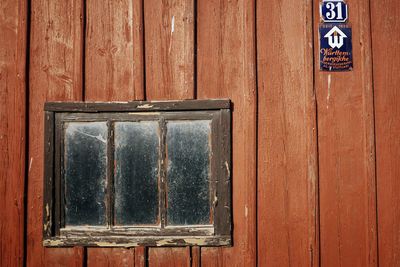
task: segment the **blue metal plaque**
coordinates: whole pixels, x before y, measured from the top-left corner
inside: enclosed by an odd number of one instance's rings
[[[346,3],[342,0],[325,0],[321,2],[320,7],[320,12],[321,18],[323,22],[332,23],[336,23],[345,22],[348,18],[348,7]]]
[[[319,28],[320,48],[320,69],[326,71],[349,71],[353,69],[352,44],[352,32],[351,27],[346,24],[320,24]]]

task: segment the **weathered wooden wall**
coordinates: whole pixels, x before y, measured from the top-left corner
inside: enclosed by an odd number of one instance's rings
[[[348,0],[353,37],[354,70],[346,73],[327,73],[318,70],[318,46],[319,0],[117,0],[1,0],[0,5],[0,194],[0,266],[278,266],[400,266],[400,89],[400,3],[396,0]],[[115,101],[141,100],[192,99],[229,98],[234,102],[233,121],[233,200],[234,246],[229,248],[136,248],[132,249],[84,248],[47,249],[42,247],[43,145],[43,103],[50,100]]]
[[[377,224],[378,240],[379,262],[380,266],[396,266],[400,265],[400,137],[400,51],[399,47],[400,43],[400,3],[396,0],[371,1],[371,21],[373,65],[373,82],[375,110],[375,127],[377,194]]]
[[[0,204],[0,266],[21,266],[24,261],[24,237],[26,233],[24,228],[25,210],[24,196],[26,189],[26,144],[27,140],[26,129],[26,115],[27,103],[26,98],[27,92],[26,69],[27,21],[27,3],[23,1],[6,0],[0,2]]]

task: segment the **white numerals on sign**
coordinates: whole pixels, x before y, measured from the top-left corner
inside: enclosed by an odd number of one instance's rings
[[[347,20],[347,7],[346,3],[343,2],[343,0],[326,0],[321,3],[320,7],[321,17],[324,22],[343,22]]]
[[[327,3],[326,6],[330,11],[326,13],[326,18],[330,19],[328,20],[336,19],[341,20],[343,19],[342,8],[342,2],[338,2],[335,6],[335,4],[331,2],[329,3]],[[335,11],[335,10],[337,11],[337,16]]]

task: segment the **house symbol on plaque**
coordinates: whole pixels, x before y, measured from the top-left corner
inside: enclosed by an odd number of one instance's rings
[[[323,37],[328,38],[328,43],[331,48],[333,48],[337,47],[338,49],[342,47],[344,43],[344,38],[347,38],[347,35],[336,26],[335,26]]]

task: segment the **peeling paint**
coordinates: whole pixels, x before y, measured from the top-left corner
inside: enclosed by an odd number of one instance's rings
[[[174,16],[172,16],[171,23],[171,35],[174,31],[175,25],[175,20]]]
[[[149,116],[154,115],[152,116],[156,115],[157,116],[161,114],[158,112],[144,112],[146,113],[140,112],[131,112],[127,114],[132,115],[138,115],[145,116]]]
[[[131,242],[133,243],[123,243],[119,244],[114,242],[95,242],[95,245],[101,247],[130,247],[139,246],[139,243]]]
[[[32,171],[31,170],[33,159],[32,157],[30,160],[28,172]]]
[[[50,217],[50,211],[49,206],[47,203],[45,208],[46,212],[46,215],[47,221],[44,225],[43,223],[43,228],[46,233],[47,231],[51,226],[51,220],[49,219]]]
[[[63,240],[44,240],[43,243],[43,245],[48,246],[58,246],[63,245],[65,244]]]
[[[50,216],[49,206],[50,205],[46,204],[46,217],[49,218]]]
[[[245,208],[245,216],[247,219],[248,215],[248,207],[246,203]]]
[[[228,175],[229,178],[230,176],[230,172],[229,165],[227,161],[225,161],[225,165]]]
[[[329,104],[331,89],[331,74],[329,74],[328,77],[327,81],[328,83],[328,87],[327,102],[327,109],[329,108]]]
[[[199,246],[203,246],[208,244],[207,243],[205,239],[193,239],[187,238],[183,240],[186,241],[184,242],[191,244],[195,244]]]
[[[157,247],[158,246],[162,246],[169,245],[175,241],[172,239],[162,239],[164,240],[160,240],[156,242]]]
[[[142,109],[152,108],[153,106],[154,105],[145,104],[137,106],[137,108],[144,108]]]
[[[213,206],[214,205],[215,206],[216,205],[218,201],[218,197],[216,196],[214,196]]]
[[[145,239],[141,239],[125,240],[128,242],[115,241],[89,240],[71,237],[65,236],[59,239],[47,239],[43,240],[43,245],[49,247],[54,247],[75,246],[79,244],[84,244],[88,246],[109,247],[120,247],[129,248],[139,246],[141,246],[145,243],[150,242],[151,246],[159,247],[168,246],[194,245],[201,246],[206,246],[214,244],[216,241],[218,246],[225,246],[231,244],[231,238],[228,236],[203,236],[188,236],[184,237],[180,236],[162,237],[162,238],[151,241]],[[216,237],[218,240],[217,242]]]

